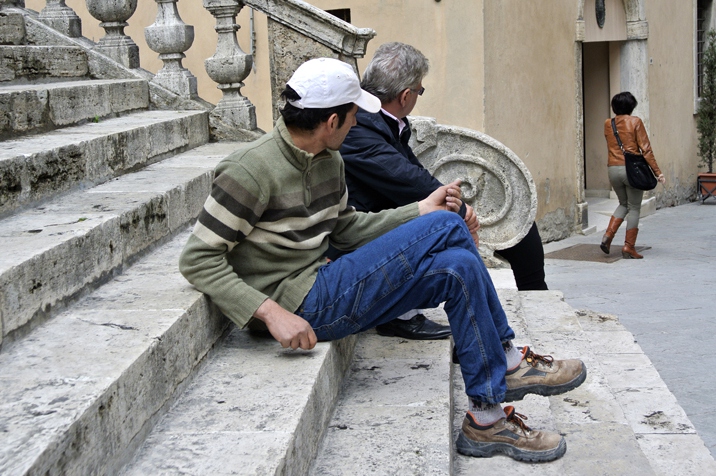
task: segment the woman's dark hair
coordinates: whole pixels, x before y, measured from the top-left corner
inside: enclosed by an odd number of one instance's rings
[[[348,112],[355,106],[352,102],[329,108],[312,108],[300,109],[290,104],[287,100],[297,100],[301,99],[297,92],[287,85],[281,95],[286,101],[285,105],[280,111],[286,125],[307,131],[312,131],[316,129],[321,122],[325,122],[334,113],[338,115],[339,122],[337,127],[342,127],[346,119]]]
[[[617,115],[630,115],[636,107],[638,103],[636,99],[630,92],[627,91],[616,94],[612,99],[611,104],[613,112]]]

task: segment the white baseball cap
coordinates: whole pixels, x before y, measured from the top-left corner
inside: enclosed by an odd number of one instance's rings
[[[361,108],[372,113],[378,112],[381,107],[381,102],[377,97],[361,89],[359,79],[351,66],[340,60],[329,58],[316,58],[303,63],[294,73],[287,83],[301,98],[297,100],[288,100],[290,104],[300,109],[309,108],[329,108],[352,102]]]

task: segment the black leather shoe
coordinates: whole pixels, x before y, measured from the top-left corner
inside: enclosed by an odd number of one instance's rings
[[[379,335],[386,336],[393,336],[416,340],[434,340],[448,338],[451,334],[450,327],[445,325],[438,324],[428,319],[422,314],[418,314],[409,320],[395,319],[387,323],[377,326],[376,330]]]

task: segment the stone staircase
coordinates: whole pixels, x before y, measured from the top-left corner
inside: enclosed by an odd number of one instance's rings
[[[276,341],[235,329],[177,270],[178,256],[210,188],[214,166],[239,145],[235,142],[210,142],[210,113],[203,103],[176,96],[153,83],[146,71],[130,70],[92,50],[86,39],[65,37],[38,21],[36,13],[0,3],[0,414],[0,475],[180,474],[469,474],[501,465],[536,474],[615,474],[614,450],[627,467],[646,474],[716,474],[711,457],[646,358],[613,317],[574,312],[563,303],[559,293],[519,293],[501,290],[501,297],[522,343],[533,343],[538,350],[585,358],[591,371],[588,382],[573,394],[526,402],[524,412],[535,417],[536,424],[566,431],[571,449],[562,461],[541,467],[518,464],[504,458],[480,460],[462,458],[452,451],[454,424],[464,410],[458,368],[450,363],[450,341],[420,342],[381,338],[372,333],[320,345],[310,352],[286,351]],[[426,154],[440,145],[442,130],[424,123]],[[624,380],[634,368],[643,369],[644,381]],[[597,460],[606,470],[590,473]]]
[[[214,165],[236,147],[235,143],[209,143],[208,112],[196,104],[189,110],[157,109],[157,94],[170,97],[136,74],[85,48],[81,40],[66,39],[38,21],[33,12],[16,9],[0,10],[0,31],[2,35],[0,79],[0,234],[3,243],[0,258],[0,345],[0,474],[102,474],[116,472],[192,373],[228,325],[200,294],[189,288],[175,267],[189,227],[209,191]]]

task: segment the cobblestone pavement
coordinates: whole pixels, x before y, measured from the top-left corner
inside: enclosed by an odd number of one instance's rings
[[[696,428],[712,455],[716,456],[716,345],[716,204],[716,200],[710,199],[703,204],[699,202],[660,210],[641,219],[637,244],[652,247],[643,252],[644,260],[620,260],[610,263],[556,259],[546,259],[547,282],[550,289],[562,291],[568,304],[577,309],[588,309],[617,315],[623,325],[632,333]],[[588,235],[579,235],[545,245],[546,254],[575,244],[590,243],[597,247],[616,204],[615,200],[589,198],[589,226],[596,226],[596,232]],[[613,242],[611,253],[619,255],[625,230],[623,225]]]

